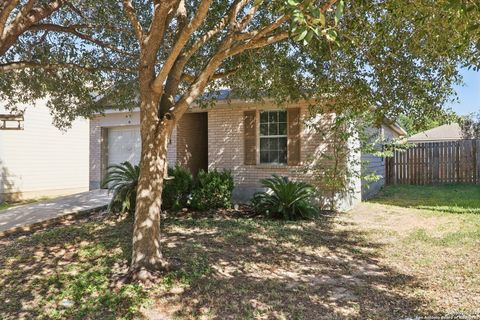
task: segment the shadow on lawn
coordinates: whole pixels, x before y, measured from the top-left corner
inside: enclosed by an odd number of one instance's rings
[[[131,221],[126,220],[113,224],[94,222],[81,223],[70,226],[62,226],[22,237],[14,240],[0,239],[0,311],[0,319],[40,318],[57,319],[112,319],[121,316],[131,317],[134,313],[130,308],[141,304],[146,299],[146,293],[138,286],[127,286],[118,292],[110,290],[112,276],[124,272],[131,251]]]
[[[446,185],[428,185],[424,186],[408,185],[402,185],[388,186],[384,187],[378,195],[369,201],[376,203],[411,208],[421,209],[442,212],[455,213],[462,214],[467,213],[480,214],[480,185],[462,184],[448,184]]]
[[[377,252],[381,245],[366,240],[365,234],[347,229],[350,225],[339,225],[332,217],[306,222],[289,222],[243,219],[199,219],[175,218],[165,220],[164,251],[168,257],[179,259],[182,263],[182,269],[165,275],[160,282],[166,289],[156,288],[150,292],[156,302],[152,308],[163,314],[192,318],[203,316],[214,319],[263,318],[312,319],[348,319],[353,318],[396,319],[404,315],[415,315],[429,311],[424,309],[425,301],[410,295],[420,284],[413,278],[381,265],[378,260]],[[146,301],[147,292],[138,286],[128,285],[116,293],[109,289],[112,279],[124,272],[131,252],[131,219],[113,223],[93,222],[58,228],[13,241],[0,240],[0,314],[1,319],[41,318],[84,319],[132,318],[140,305]],[[70,307],[59,306],[62,299],[72,300],[74,304]]]
[[[273,221],[231,220],[175,220],[170,223],[174,227],[168,234],[168,255],[179,257],[185,266],[204,264],[202,268],[191,268],[178,276],[188,281],[185,289],[159,294],[156,307],[163,313],[178,316],[204,316],[215,319],[263,318],[310,319],[351,319],[397,319],[401,316],[411,316],[428,311],[421,308],[426,302],[410,295],[420,285],[416,279],[381,265],[376,252],[380,245],[366,240],[365,235],[357,231],[343,231],[330,217],[314,222],[304,222],[286,223]],[[189,282],[189,276],[196,279]]]

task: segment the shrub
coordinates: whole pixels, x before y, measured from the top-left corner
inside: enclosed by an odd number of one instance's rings
[[[191,207],[195,209],[202,210],[220,208],[227,208],[231,207],[232,192],[234,187],[233,177],[230,171],[218,171],[216,170],[208,171],[201,170],[198,174],[195,183],[191,198]]]
[[[174,179],[164,181],[164,189],[162,195],[162,208],[166,209],[170,209],[177,210],[188,206],[188,199],[192,190],[193,184],[193,178],[191,173],[187,169],[177,165],[173,168],[168,168],[168,175]]]
[[[280,177],[274,174],[272,177],[261,180],[262,185],[267,188],[267,192],[257,192],[254,196],[252,201],[256,212],[267,214],[273,217],[279,218],[287,220],[292,220],[310,218],[318,214],[318,208],[312,202],[312,197],[314,193],[314,188],[306,183],[289,181],[288,177]]]
[[[120,164],[108,166],[107,174],[103,182],[103,186],[108,188],[113,194],[111,201],[108,207],[109,212],[125,212],[134,213],[135,210],[137,187],[140,170],[139,165],[133,165],[127,161]]]

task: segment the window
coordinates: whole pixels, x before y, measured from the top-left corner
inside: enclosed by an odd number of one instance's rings
[[[287,111],[267,111],[263,112],[260,112],[260,163],[283,164],[287,164]]]

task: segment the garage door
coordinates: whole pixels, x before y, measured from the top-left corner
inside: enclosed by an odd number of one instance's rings
[[[128,127],[117,127],[108,129],[108,164],[118,164],[127,161],[131,162],[133,164],[138,164],[140,160],[141,145],[140,132],[139,126],[130,126]]]

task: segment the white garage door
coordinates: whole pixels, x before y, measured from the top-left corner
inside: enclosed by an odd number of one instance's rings
[[[108,164],[118,164],[127,161],[131,162],[133,164],[138,164],[140,160],[141,145],[140,132],[139,126],[130,126],[128,127],[117,127],[108,129]]]

